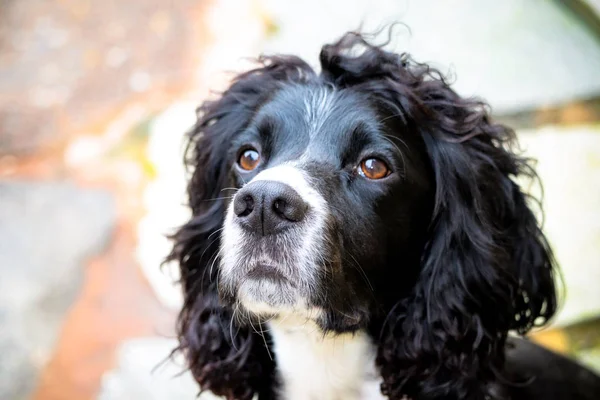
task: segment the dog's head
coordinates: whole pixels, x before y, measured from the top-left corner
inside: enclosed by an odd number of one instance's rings
[[[227,166],[229,176],[226,187],[240,190],[225,189],[221,196],[230,196],[221,235],[221,251],[218,263],[220,295],[231,305],[241,307],[260,317],[287,312],[299,312],[317,320],[323,329],[352,330],[366,325],[371,315],[390,292],[406,289],[415,279],[433,202],[433,178],[422,139],[417,132],[410,132],[388,117],[394,112],[372,98],[368,88],[342,88],[314,75],[297,81],[278,81],[277,89],[265,93],[240,131],[231,138]]]
[[[415,398],[481,396],[502,368],[504,340],[509,329],[525,332],[552,316],[555,310],[552,257],[537,222],[514,178],[532,172],[526,161],[509,150],[515,135],[510,129],[490,122],[484,103],[460,98],[435,70],[367,43],[359,35],[349,34],[336,43],[324,47],[320,56],[322,72],[318,74],[296,57],[263,57],[261,67],[239,76],[218,100],[203,104],[191,135],[187,162],[192,170],[188,195],[194,217],[174,235],[175,245],[171,258],[180,262],[185,302],[179,321],[180,347],[186,352],[192,372],[203,388],[231,398],[249,399],[256,393],[269,389],[274,366],[263,339],[248,326],[282,313],[301,313],[315,321],[323,330],[337,332],[367,330],[376,340],[384,393],[395,399],[405,394]]]

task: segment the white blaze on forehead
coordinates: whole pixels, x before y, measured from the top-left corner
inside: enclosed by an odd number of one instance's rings
[[[311,137],[317,133],[321,128],[323,124],[328,118],[333,107],[333,101],[334,97],[331,89],[325,88],[319,88],[312,91],[310,95],[305,100],[305,118],[309,126],[309,136]]]
[[[277,181],[288,185],[293,188],[315,213],[322,215],[326,213],[326,204],[324,199],[311,184],[310,179],[304,171],[297,167],[289,164],[278,166],[264,170],[249,182],[262,181]]]

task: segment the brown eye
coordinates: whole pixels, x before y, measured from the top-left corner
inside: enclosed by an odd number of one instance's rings
[[[254,170],[260,162],[260,156],[257,150],[253,149],[246,149],[240,156],[238,162],[239,166],[243,169],[249,171]]]
[[[381,179],[389,175],[391,171],[389,169],[387,165],[382,161],[376,158],[369,158],[364,160],[360,163],[360,167],[358,173],[366,178],[374,180]]]

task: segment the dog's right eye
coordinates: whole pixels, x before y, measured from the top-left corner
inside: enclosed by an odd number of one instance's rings
[[[238,160],[238,164],[243,170],[250,171],[254,170],[258,165],[260,161],[260,155],[256,149],[250,148],[242,152]]]
[[[358,171],[359,174],[369,179],[374,180],[378,180],[387,177],[391,172],[389,168],[385,162],[377,158],[369,158],[364,160],[360,163],[360,167]]]

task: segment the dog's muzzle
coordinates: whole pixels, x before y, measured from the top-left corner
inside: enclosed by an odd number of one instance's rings
[[[264,170],[237,192],[229,206],[221,237],[219,288],[224,300],[237,302],[255,313],[274,313],[285,308],[304,307],[315,294],[319,278],[324,269],[323,260],[328,258],[324,252],[326,222],[328,217],[327,204],[305,172],[296,166],[282,165]]]

